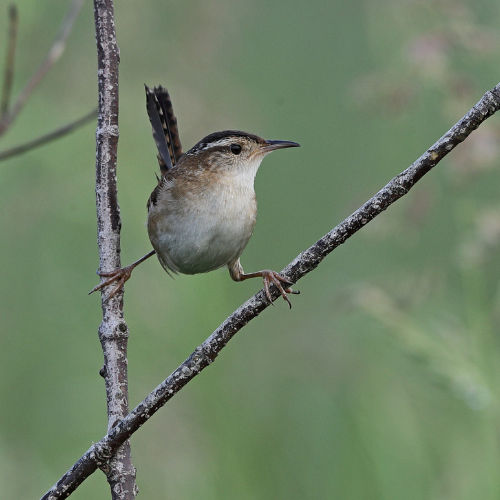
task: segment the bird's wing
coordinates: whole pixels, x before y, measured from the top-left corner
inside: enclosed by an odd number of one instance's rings
[[[153,88],[152,90],[145,85],[146,93],[146,102],[148,115],[152,126],[153,136],[159,152],[158,159],[162,176],[175,165],[182,154],[182,148],[179,136],[176,118],[174,114],[171,100],[168,91],[161,86]]]

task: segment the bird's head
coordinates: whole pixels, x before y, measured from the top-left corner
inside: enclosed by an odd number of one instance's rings
[[[254,176],[264,156],[275,150],[280,149],[301,146],[297,143],[292,141],[272,140],[266,140],[256,135],[240,131],[228,130],[210,134],[201,140],[186,153],[187,157],[200,168],[226,173],[249,174]]]

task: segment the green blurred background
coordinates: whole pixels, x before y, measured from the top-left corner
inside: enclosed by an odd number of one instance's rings
[[[300,282],[291,312],[282,300],[253,321],[227,347],[215,364],[194,380],[131,439],[141,499],[273,499],[498,499],[500,495],[499,405],[500,241],[499,158],[500,116],[495,116],[419,183],[412,192],[332,254],[317,270]],[[248,130],[268,138],[300,141],[302,149],[276,153],[265,160],[255,182],[260,211],[255,233],[242,258],[246,270],[283,267],[415,159],[500,79],[500,5],[496,0],[376,1],[169,1],[116,2],[116,26],[121,53],[120,84],[119,200],[122,214],[122,260],[128,264],[150,249],[145,227],[145,202],[155,182],[156,154],[146,114],[143,83],[167,85],[171,92],[185,149],[210,132],[228,128]],[[97,334],[101,311],[99,297],[86,294],[98,282],[94,194],[95,124],[90,124],[64,139],[0,164],[0,213],[2,278],[0,284],[0,487],[2,499],[39,498],[106,429],[104,383],[97,373],[103,362]],[[126,287],[125,312],[131,335],[129,345],[130,404],[134,405],[177,366],[228,315],[261,285],[256,281],[234,284],[225,270],[171,280],[153,258],[138,269]],[[65,54],[44,80],[0,145],[0,150],[31,139],[89,111],[96,104],[96,61],[92,5],[87,1],[69,39]],[[69,4],[60,0],[22,0],[14,92],[19,91],[47,51]],[[74,499],[109,499],[105,477],[97,472],[76,491]],[[2,0],[0,12],[0,58],[5,45],[7,1]]]

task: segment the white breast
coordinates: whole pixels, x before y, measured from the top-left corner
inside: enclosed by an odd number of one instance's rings
[[[191,195],[181,199],[172,199],[167,189],[164,193],[165,198],[149,211],[150,238],[161,263],[166,269],[187,274],[196,274],[210,271],[223,266],[239,257],[251,236],[256,220],[256,202],[254,188],[254,178],[260,162],[253,167],[231,173],[197,192],[195,200]],[[151,222],[154,218],[155,229],[151,231]]]

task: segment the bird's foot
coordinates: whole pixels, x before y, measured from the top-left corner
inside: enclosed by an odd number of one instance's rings
[[[115,296],[123,287],[125,283],[131,276],[131,274],[136,265],[133,264],[128,266],[121,268],[111,272],[101,272],[97,271],[97,273],[100,277],[109,278],[92,289],[89,293],[89,295],[104,288],[105,287],[113,283],[117,282],[116,286],[113,289],[107,298],[108,300]]]
[[[264,270],[259,272],[263,278],[265,294],[270,304],[274,304],[273,303],[270,291],[270,283],[274,284],[278,289],[280,293],[283,298],[288,304],[291,310],[292,305],[289,299],[287,294],[300,294],[300,291],[294,290],[289,287],[293,284],[277,272],[270,270]]]
[[[106,299],[110,299],[116,295],[123,287],[125,283],[131,276],[132,271],[140,264],[156,253],[154,249],[130,265],[111,272],[101,272],[97,271],[97,274],[101,277],[109,278],[109,279],[101,283],[92,289],[89,293],[89,295],[96,291],[100,290],[109,285],[117,281],[117,284],[110,294]]]

